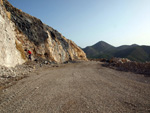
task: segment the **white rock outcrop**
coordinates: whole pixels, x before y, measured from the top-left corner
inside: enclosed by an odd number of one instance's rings
[[[13,24],[9,19],[7,14],[6,11],[2,5],[1,3],[0,5],[0,64],[1,66],[12,67],[16,66],[17,64],[21,64],[25,62],[25,60],[23,60],[20,53],[17,49],[16,47],[15,40],[17,40],[16,37],[16,33],[15,35],[14,29],[15,29]]]

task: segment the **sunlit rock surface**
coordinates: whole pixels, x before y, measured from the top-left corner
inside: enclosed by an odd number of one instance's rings
[[[40,58],[51,61],[59,63],[62,63],[71,60],[87,60],[85,53],[73,42],[72,41],[67,39],[61,34],[57,31],[51,27],[48,26],[41,22],[41,20],[40,20],[35,17],[29,15],[14,7],[6,0],[0,0],[0,52],[1,50],[0,59],[0,65],[9,66],[11,67],[16,65],[19,64],[23,63],[28,60],[27,50],[30,50],[32,53],[32,58],[35,59],[40,57]]]

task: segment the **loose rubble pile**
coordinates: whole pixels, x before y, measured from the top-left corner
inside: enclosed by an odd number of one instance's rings
[[[37,65],[30,64],[30,65],[26,63],[27,64],[19,65],[15,67],[7,68],[9,67],[0,66],[0,89],[2,89],[6,87],[7,87],[13,83],[11,82],[17,81],[28,76],[29,73],[34,71],[35,70],[35,66]]]
[[[16,77],[22,75],[24,75],[32,71],[35,67],[24,65],[20,65],[22,66],[17,66],[13,68],[1,67],[0,68],[1,74],[0,72],[0,76],[1,80],[3,78],[9,78]]]
[[[17,81],[28,76],[29,74],[30,73],[36,71],[38,68],[46,66],[53,67],[57,67],[55,66],[59,67],[57,66],[59,65],[54,62],[50,62],[46,60],[40,59],[35,59],[37,60],[27,62],[22,65],[19,65],[15,67],[7,68],[9,67],[0,66],[0,89],[4,89],[2,88],[7,87],[13,83],[11,82]]]
[[[14,81],[17,81],[23,78],[27,77],[27,74],[32,71],[33,71],[33,68],[29,67],[31,66],[22,65],[21,66],[17,66],[13,68],[9,68],[2,66],[0,66],[0,90],[6,88],[4,87],[8,87],[12,85]]]
[[[123,71],[128,71],[140,74],[148,75],[149,77],[150,73],[150,62],[143,63],[141,62],[130,61],[129,59],[123,58],[113,58],[109,60],[108,60],[106,64],[103,66],[108,66],[113,68],[117,68],[115,69]]]

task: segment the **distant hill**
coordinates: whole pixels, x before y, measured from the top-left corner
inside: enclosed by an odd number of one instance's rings
[[[137,61],[141,62],[150,61],[150,46],[140,46],[136,44],[130,45],[124,45],[117,47],[115,47],[103,41],[101,41],[91,46],[89,46],[85,48],[83,48],[83,50],[87,55],[88,58],[105,58],[109,59],[113,57],[126,58],[127,58],[133,61]]]
[[[86,54],[88,58],[99,58],[100,56],[100,58],[104,57],[108,58],[112,56],[111,54],[107,54],[107,51],[110,51],[115,50],[115,47],[103,41],[101,41],[91,46],[89,46],[83,49],[83,50]]]

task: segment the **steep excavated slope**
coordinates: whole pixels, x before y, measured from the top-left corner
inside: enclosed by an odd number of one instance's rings
[[[29,15],[14,7],[6,0],[1,0],[1,6],[0,4],[1,9],[3,12],[1,13],[1,18],[3,18],[5,17],[2,17],[2,14],[7,15],[4,20],[4,23],[7,19],[8,23],[12,23],[13,29],[11,29],[11,33],[15,34],[11,38],[13,38],[14,42],[12,43],[16,46],[15,49],[16,49],[22,54],[20,55],[16,55],[12,58],[14,58],[17,56],[21,56],[20,60],[22,60],[26,61],[27,59],[27,55],[25,50],[31,50],[34,58],[41,57],[41,58],[60,63],[70,60],[87,60],[85,53],[74,43],[70,40],[67,39],[63,36],[57,31],[50,27],[42,23],[41,20]],[[9,34],[10,34],[7,30],[4,34],[3,32],[4,35]],[[3,39],[3,35],[0,35],[0,39]],[[4,65],[6,63],[4,62],[0,64],[0,65]],[[18,61],[13,66],[19,63],[19,59]],[[5,38],[9,38],[8,36],[5,36]],[[0,56],[0,60],[1,58],[3,56]],[[4,28],[2,31],[4,32]]]

